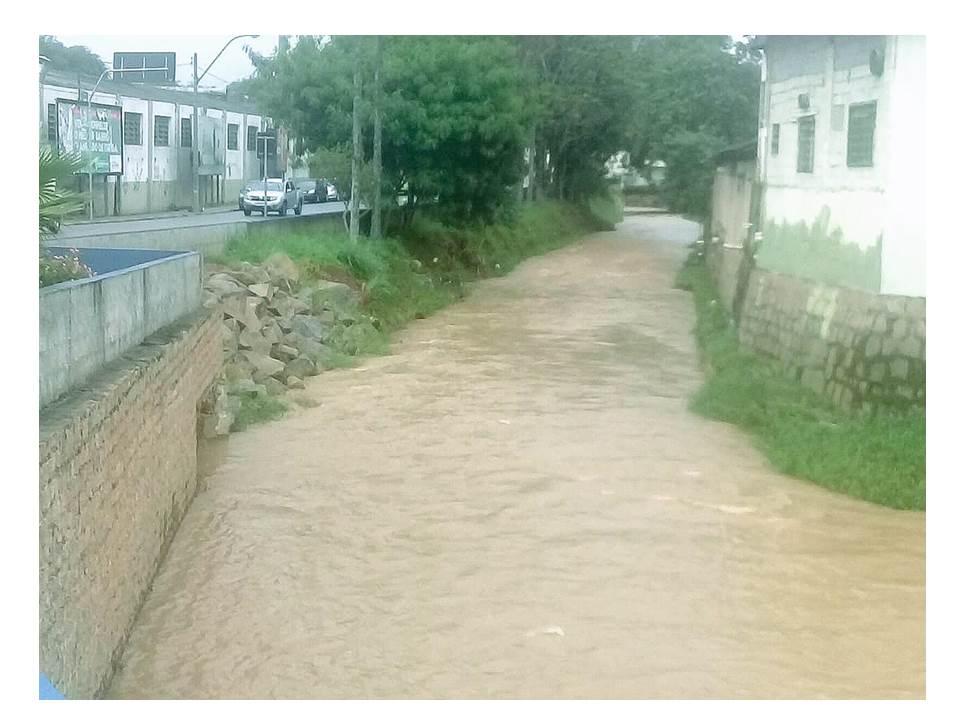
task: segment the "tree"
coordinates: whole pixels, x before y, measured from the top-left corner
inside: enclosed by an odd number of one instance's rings
[[[634,165],[641,168],[648,161],[663,160],[667,166],[666,197],[672,209],[703,216],[708,210],[714,156],[720,149],[756,138],[759,95],[758,53],[750,42],[735,43],[726,36],[650,36],[637,39],[634,63],[639,101],[633,118],[628,148]]]
[[[84,46],[66,46],[53,36],[41,35],[39,41],[39,54],[47,58],[47,66],[51,69],[91,76],[98,77],[102,74],[106,67],[101,59]]]
[[[381,68],[382,168],[382,186],[396,190],[387,196],[390,203],[406,184],[412,197],[434,203],[439,214],[452,223],[491,219],[522,172],[524,104],[513,48],[508,41],[497,38],[396,37],[383,47]],[[352,143],[353,73],[358,62],[363,82],[371,84],[376,64],[376,46],[367,39],[334,37],[324,44],[302,37],[287,54],[277,56],[258,69],[259,83],[254,83],[254,94],[267,110],[303,139],[309,149]],[[360,97],[362,136],[369,139],[376,134],[362,131],[374,124],[373,105]],[[362,146],[364,160],[372,156],[375,138]],[[413,212],[417,203],[408,203],[407,213]]]

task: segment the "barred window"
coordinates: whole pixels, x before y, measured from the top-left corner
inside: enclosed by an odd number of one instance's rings
[[[872,167],[874,163],[874,142],[877,102],[870,102],[851,105],[849,109],[847,145],[847,167]]]
[[[258,128],[255,126],[248,126],[247,128],[246,147],[247,151],[257,151],[257,138]]]
[[[138,146],[142,145],[142,136],[141,132],[142,118],[142,114],[134,112],[123,112],[123,141],[125,145],[133,145]]]
[[[154,147],[169,147],[170,117],[158,115],[154,119]]]
[[[238,150],[238,140],[239,124],[228,124],[227,129],[227,150]]]
[[[181,118],[180,148],[188,148],[192,147],[192,118]]]
[[[797,173],[812,173],[814,169],[815,147],[815,115],[811,115],[798,118],[798,145],[797,168]]]
[[[771,150],[771,154],[776,157],[779,153],[780,135],[780,124],[778,123],[772,125]]]
[[[47,137],[50,144],[56,147],[57,141],[57,128],[58,122],[57,111],[57,107],[55,103],[51,103],[47,105]]]

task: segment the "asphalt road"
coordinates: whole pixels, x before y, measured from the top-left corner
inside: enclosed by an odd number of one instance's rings
[[[224,224],[265,222],[263,216],[254,214],[246,218],[239,209],[227,210],[216,208],[201,214],[173,214],[125,219],[113,219],[89,223],[77,223],[64,226],[58,236],[58,243],[62,244],[69,239],[138,232],[208,226]],[[306,216],[342,213],[344,209],[344,203],[340,201],[304,205],[302,215]],[[267,216],[268,221],[286,220],[296,217],[291,209],[284,218],[272,213]]]

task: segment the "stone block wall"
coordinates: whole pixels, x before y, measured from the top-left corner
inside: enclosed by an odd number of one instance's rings
[[[41,410],[40,419],[40,668],[68,698],[95,698],[105,690],[151,580],[195,492],[197,479],[198,408],[219,374],[223,363],[219,315],[203,310],[166,327],[104,367],[83,386]]]
[[[881,406],[903,408],[925,405],[925,298],[881,295],[857,290],[828,286],[792,276],[754,268],[751,274],[739,326],[740,343],[746,348],[779,359],[787,372],[812,390],[825,395],[844,408],[869,411]]]

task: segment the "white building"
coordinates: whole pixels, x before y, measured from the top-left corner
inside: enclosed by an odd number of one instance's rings
[[[91,102],[122,108],[123,171],[121,176],[95,175],[93,196],[95,215],[132,214],[192,207],[192,177],[190,144],[194,98],[193,92],[104,78]],[[270,125],[269,119],[261,115],[251,103],[202,92],[199,96],[201,171],[201,202],[206,207],[219,204],[234,205],[244,183],[261,175],[261,164],[256,151],[256,133]],[[83,103],[98,79],[41,69],[40,94],[40,142],[57,146],[57,99],[76,102],[82,87]],[[278,165],[285,169],[287,162],[287,139],[281,138]]]
[[[757,266],[833,284],[893,295],[925,296],[924,122],[925,38],[909,36],[768,36],[759,38],[765,54],[758,149],[758,174],[762,189],[762,240],[757,257]]]

